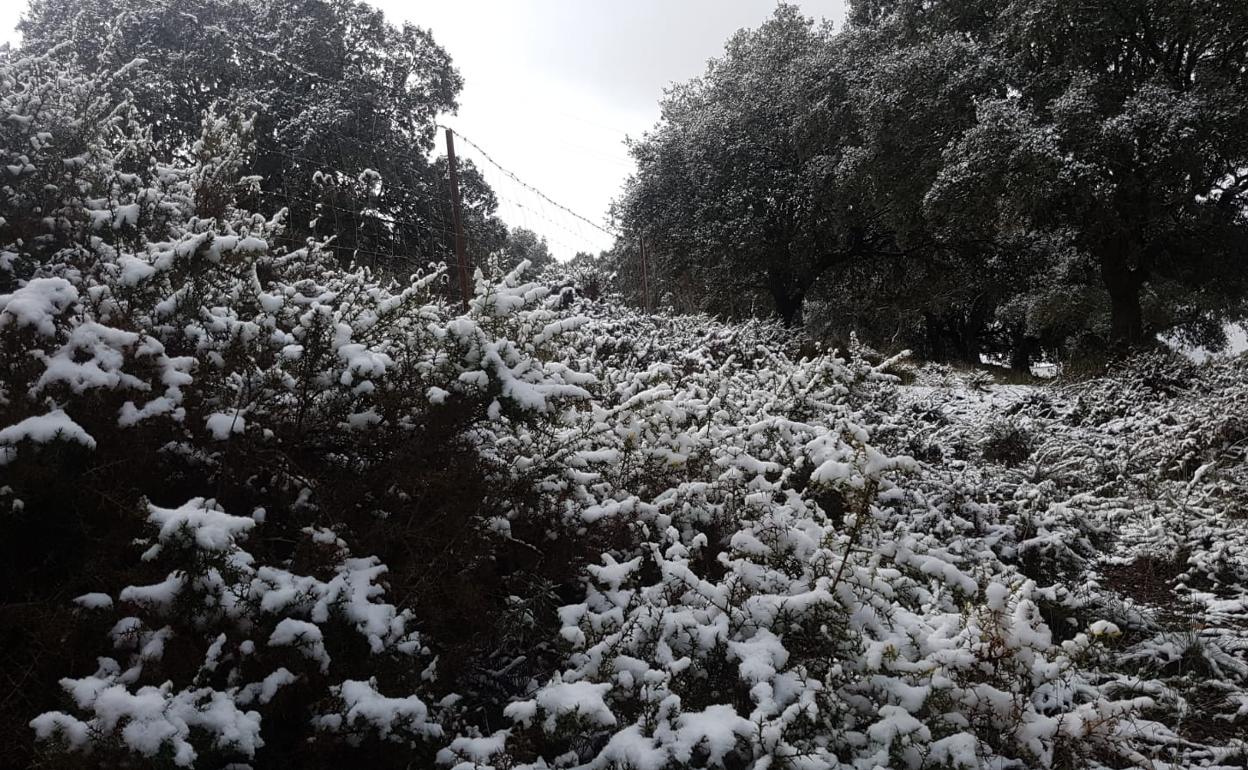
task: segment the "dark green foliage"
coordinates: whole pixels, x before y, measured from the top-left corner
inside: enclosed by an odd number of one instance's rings
[[[663,102],[663,123],[632,148],[640,171],[631,181],[620,208],[631,249],[637,237],[649,240],[652,277],[682,310],[702,310],[744,317],[770,307],[788,324],[799,320],[804,296],[830,264],[865,246],[827,220],[846,217],[846,202],[822,195],[822,180],[831,171],[829,159],[815,157],[806,146],[801,124],[814,106],[809,102],[817,71],[809,63],[825,43],[828,31],[815,28],[791,6],[781,6],[774,18],[755,31],[741,31],[728,42],[725,57],[712,62],[703,78],[673,88]],[[845,236],[845,244],[827,240]]]
[[[498,266],[504,273],[509,272],[523,262],[528,260],[531,270],[538,272],[555,263],[549,250],[545,238],[532,231],[522,227],[515,227],[507,233],[506,242],[498,253]]]
[[[239,2],[228,0],[104,0],[34,0],[22,25],[24,54],[47,54],[91,72],[109,73],[137,61],[124,78],[113,81],[114,98],[125,98],[152,135],[154,149],[162,158],[188,153],[198,136],[201,118],[209,109],[255,115],[256,151],[248,172],[257,175],[258,191],[244,202],[263,210],[289,209],[287,242],[298,248],[307,237],[333,238],[333,251],[345,263],[368,265],[403,277],[454,254],[445,160],[428,158],[439,142],[438,115],[455,110],[462,79],[429,31],[406,23],[400,28],[388,24],[380,11],[356,0],[318,0]],[[469,250],[480,259],[503,246],[507,228],[493,216],[498,201],[473,165],[466,161],[459,172]]]
[[[850,27],[834,36],[785,5],[757,31],[738,33],[703,77],[674,88],[665,99],[663,118],[633,149],[639,167],[618,208],[625,229],[655,242],[651,294],[676,306],[739,317],[769,311],[834,339],[855,331],[885,350],[908,346],[928,359],[979,362],[980,354],[998,354],[1022,372],[1041,354],[1100,358],[1119,345],[1141,346],[1162,334],[1215,348],[1224,343],[1224,324],[1248,317],[1248,76],[1248,9],[1241,4],[1159,0],[1128,4],[1066,0],[1009,3],[865,1],[853,4]],[[618,274],[627,291],[637,291],[636,268]],[[637,254],[620,251],[617,262],[631,266]]]

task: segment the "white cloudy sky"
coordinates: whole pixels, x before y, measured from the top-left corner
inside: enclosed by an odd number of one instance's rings
[[[701,74],[706,60],[721,53],[725,39],[739,28],[756,26],[772,14],[773,0],[414,0],[380,0],[376,3],[392,21],[409,21],[428,28],[451,55],[466,80],[459,113],[445,122],[480,145],[499,163],[562,204],[596,222],[604,221],[608,205],[633,167],[623,145],[626,135],[637,136],[658,120],[657,102],[665,85]],[[555,255],[565,258],[578,250],[597,250],[609,246],[609,237],[556,210],[481,162],[501,201],[504,220],[545,234]],[[845,0],[802,0],[798,3],[809,16],[842,22]],[[0,0],[0,40],[15,40],[14,26],[25,4],[22,0]],[[459,146],[461,155],[474,155],[471,147]]]

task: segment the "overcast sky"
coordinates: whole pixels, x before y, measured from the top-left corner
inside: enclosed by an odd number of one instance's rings
[[[381,0],[376,3],[393,22],[409,21],[431,29],[437,41],[447,49],[465,79],[459,113],[445,121],[459,133],[481,145],[497,162],[554,199],[595,222],[604,221],[608,205],[633,167],[624,146],[625,136],[638,136],[658,120],[658,101],[666,85],[702,74],[707,59],[719,55],[727,38],[739,28],[757,26],[774,11],[773,0],[405,0]],[[610,245],[610,238],[558,211],[482,162],[481,167],[503,203],[500,213],[509,224],[525,226],[546,236],[553,252],[563,259],[580,249],[596,251]],[[803,0],[797,4],[811,17],[843,21],[845,0]],[[22,0],[0,0],[0,24],[5,40],[15,40],[14,26],[25,4]],[[461,155],[475,155],[471,147],[456,146]]]
[[[721,54],[725,40],[739,28],[757,26],[775,10],[775,0],[530,0],[522,2],[495,0],[459,0],[443,3],[378,2],[388,16],[427,26],[451,55],[466,80],[459,113],[447,123],[481,145],[500,164],[594,222],[602,222],[610,202],[633,167],[624,146],[625,135],[638,136],[658,120],[658,101],[666,85],[700,75],[708,58]],[[546,234],[553,251],[562,258],[579,249],[596,251],[609,245],[610,239],[549,206],[481,164],[504,205],[503,218]],[[810,16],[842,20],[843,0],[807,0],[800,5]]]

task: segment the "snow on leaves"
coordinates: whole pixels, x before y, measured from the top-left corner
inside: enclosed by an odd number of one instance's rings
[[[17,457],[17,446],[24,442],[30,442],[34,444],[44,444],[55,441],[64,441],[79,444],[89,449],[95,449],[96,440],[62,410],[56,409],[46,414],[29,417],[15,424],[0,429],[0,465],[7,464]]]

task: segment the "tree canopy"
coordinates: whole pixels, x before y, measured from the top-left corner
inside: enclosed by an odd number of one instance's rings
[[[176,155],[191,154],[206,112],[231,113],[251,121],[256,149],[247,171],[258,180],[255,196],[245,202],[259,210],[289,210],[286,240],[297,249],[307,237],[333,238],[332,249],[344,263],[364,264],[400,275],[452,257],[453,239],[444,158],[430,159],[436,146],[438,116],[455,110],[463,82],[450,57],[428,30],[409,24],[391,26],[379,10],[355,0],[170,0],[164,3],[147,0],[34,0],[21,25],[24,54],[45,54],[90,73],[107,74],[126,67],[127,77],[112,79],[113,97],[132,105],[135,115],[150,132],[154,151]],[[507,229],[496,217],[496,197],[470,161],[460,163],[460,185],[469,250],[481,259],[506,245]]]
[[[1062,352],[1142,343],[1164,333],[1216,348],[1226,322],[1245,319],[1248,287],[1248,7],[1191,0],[988,2],[865,0],[853,4],[847,29],[836,33],[783,4],[762,28],[737,34],[702,77],[675,87],[665,97],[661,122],[631,147],[639,166],[617,208],[623,226],[654,244],[656,293],[683,307],[732,316],[773,312],[790,324],[803,318],[809,327],[841,336],[855,330],[879,345],[910,346],[932,357],[977,359],[983,353],[1007,354],[1022,367],[1042,348]]]

